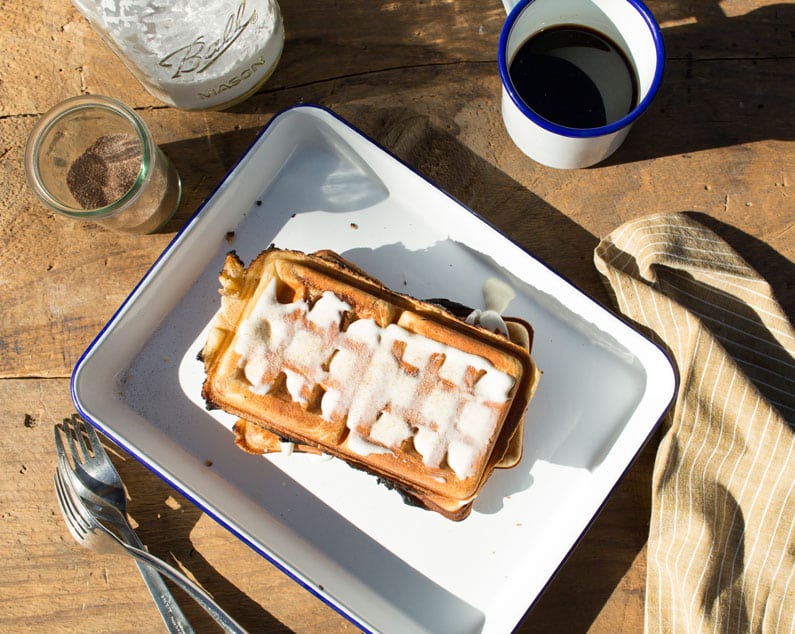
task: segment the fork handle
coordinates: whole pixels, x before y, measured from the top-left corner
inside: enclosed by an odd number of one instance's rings
[[[174,634],[194,634],[194,630],[181,610],[170,590],[156,568],[140,560],[136,560],[136,564],[169,633]],[[126,522],[117,522],[115,525],[124,541],[141,550],[145,548],[137,534]]]
[[[232,634],[246,634],[245,630],[230,616],[204,591],[187,577],[165,562],[145,550],[133,546],[117,537],[110,531],[105,529],[106,533],[110,535],[132,556],[142,563],[147,564],[176,583],[188,594],[211,616],[215,619],[225,632]]]
[[[194,634],[194,630],[180,609],[164,580],[155,568],[141,561],[136,561],[136,564],[168,631],[172,634]]]

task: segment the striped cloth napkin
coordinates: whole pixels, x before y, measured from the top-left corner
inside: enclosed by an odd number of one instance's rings
[[[619,309],[662,346],[674,362],[680,378],[676,401],[663,422],[663,434],[654,465],[650,533],[647,547],[646,632],[795,632],[795,355],[795,332],[766,282],[719,236],[685,214],[664,214],[628,222],[601,241],[594,253],[595,263]]]

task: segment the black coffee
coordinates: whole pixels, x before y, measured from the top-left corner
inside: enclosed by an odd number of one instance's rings
[[[562,25],[539,31],[522,44],[510,64],[509,73],[514,88],[523,101],[540,116],[558,125],[581,129],[599,127],[615,121],[626,115],[637,105],[638,83],[633,67],[622,50],[606,36],[588,28],[575,25]]]

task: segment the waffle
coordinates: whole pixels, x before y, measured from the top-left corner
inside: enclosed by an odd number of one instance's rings
[[[522,345],[479,327],[464,323],[443,307],[393,292],[331,251],[308,254],[271,248],[261,253],[247,268],[233,252],[228,255],[220,275],[222,302],[200,356],[207,372],[202,392],[209,408],[219,408],[238,417],[235,430],[238,447],[260,454],[283,449],[328,453],[374,475],[403,494],[406,500],[459,521],[469,514],[474,497],[494,468],[515,466],[521,457],[521,437],[525,409],[540,376],[529,354],[533,331],[521,320],[506,320]]]

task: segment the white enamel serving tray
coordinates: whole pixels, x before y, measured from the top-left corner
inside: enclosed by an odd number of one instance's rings
[[[675,378],[672,366],[659,349],[472,213],[329,111],[315,106],[296,106],[276,116],[198,212],[173,241],[79,361],[72,378],[73,397],[80,414],[265,557],[365,631],[491,633],[511,631],[550,580],[655,427],[674,395]],[[225,253],[233,248],[246,263],[270,244],[306,251],[332,248],[395,289],[421,298],[444,297],[475,307],[483,306],[482,283],[491,276],[509,282],[517,293],[507,312],[524,318],[535,327],[534,356],[544,375],[527,413],[524,457],[516,469],[495,471],[478,497],[472,515],[460,524],[403,504],[399,495],[339,461],[301,455],[265,457],[247,455],[234,447],[229,416],[206,410],[200,395],[204,369],[195,357],[204,343],[205,329],[219,305],[217,276]]]

